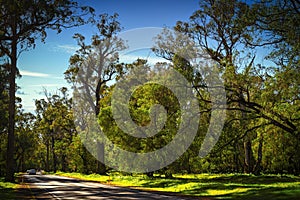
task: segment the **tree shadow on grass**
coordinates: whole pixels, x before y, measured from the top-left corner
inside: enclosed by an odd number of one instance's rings
[[[200,196],[204,196],[217,198],[224,199],[269,199],[273,200],[286,199],[300,199],[300,177],[267,175],[262,176],[242,175],[222,175],[218,177],[190,178],[184,178],[162,179],[157,178],[143,184],[143,187],[152,188],[171,188],[176,189],[176,187],[180,188],[180,193],[187,195]],[[182,189],[184,186],[184,184],[189,184],[186,189]]]
[[[11,183],[3,181],[5,180],[1,176],[0,181],[1,181],[0,188],[0,200],[25,200],[23,199],[29,200],[34,199],[34,198],[30,190],[23,181],[22,182],[21,176],[17,176],[14,183],[12,184],[17,184],[19,185],[10,186]]]
[[[213,183],[220,184],[226,184],[230,183],[235,184],[253,184],[258,185],[263,184],[284,183],[296,182],[300,182],[300,177],[278,176],[262,176],[240,175],[234,175],[228,176],[224,175],[219,177],[211,178],[207,177],[203,178],[173,178],[169,179],[165,178],[152,178],[153,181],[150,181],[142,185],[145,187],[168,187],[183,184],[195,182],[196,183],[201,183],[205,184],[205,183],[209,184]]]
[[[5,188],[1,186],[0,187],[0,195],[1,193],[0,198],[0,200],[3,200],[16,199],[15,196],[15,190],[10,188]]]
[[[300,177],[283,176],[271,175],[253,176],[255,175],[235,175],[227,177],[225,176],[208,179],[205,181],[213,181],[225,183],[231,182],[235,183],[246,184],[266,184],[281,183],[298,182],[300,181]],[[204,181],[202,178],[201,181]]]
[[[291,187],[280,190],[277,188],[265,188],[246,186],[240,187],[242,186],[236,187],[225,187],[220,185],[216,186],[217,185],[210,185],[212,186],[207,186],[196,189],[187,190],[182,192],[184,194],[188,195],[199,196],[197,195],[224,199],[231,199],[235,200],[242,199],[250,200],[254,199],[269,200],[279,200],[284,199],[291,200],[289,199],[295,200],[299,200],[300,196],[300,188],[298,187]],[[209,191],[213,191],[216,193],[226,193],[224,194],[210,194]]]
[[[298,187],[288,187],[290,188],[285,188],[282,190],[277,189],[279,188],[255,188],[248,190],[245,192],[228,194],[226,195],[221,195],[215,196],[216,198],[225,199],[240,200],[238,199],[249,200],[299,200],[300,198],[300,188]]]

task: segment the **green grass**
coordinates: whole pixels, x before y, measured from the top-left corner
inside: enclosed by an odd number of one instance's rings
[[[58,172],[54,174],[64,176],[71,177],[81,179],[83,180],[96,181],[100,182],[105,183],[109,181],[109,176],[103,176],[96,174],[85,175],[80,173],[70,173]]]
[[[108,176],[103,176],[95,174],[88,175],[84,175],[77,173],[65,173],[59,172],[58,175],[79,178],[85,180],[98,181],[103,183],[124,186],[167,192],[174,192],[187,195],[206,197],[211,197],[219,199],[269,199],[273,200],[290,199],[300,199],[300,177],[289,175],[265,175],[259,176],[239,174],[203,174],[181,175],[175,175],[173,179],[168,179],[156,176],[152,178],[142,175],[124,176],[119,173],[112,173]]]
[[[4,178],[0,177],[0,195],[1,193],[0,198],[1,200],[5,200],[16,199],[16,193],[15,193],[18,186],[18,184],[7,182],[4,181]]]

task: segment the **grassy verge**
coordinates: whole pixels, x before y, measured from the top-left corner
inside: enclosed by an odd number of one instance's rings
[[[0,200],[5,200],[16,199],[16,192],[18,185],[18,184],[7,182],[5,182],[3,177],[0,177]]]
[[[66,173],[58,172],[57,175],[72,177],[84,180],[97,181],[108,184],[133,187],[166,192],[175,192],[187,195],[207,197],[213,197],[219,199],[270,199],[274,200],[289,199],[300,199],[300,177],[288,175],[284,176],[278,175],[266,175],[258,176],[238,174],[224,174],[220,175],[208,174],[180,175],[175,175],[173,179],[168,179],[160,177],[149,178],[143,175],[124,176],[118,173],[113,173],[108,176],[103,176],[95,174],[87,175],[76,173]]]

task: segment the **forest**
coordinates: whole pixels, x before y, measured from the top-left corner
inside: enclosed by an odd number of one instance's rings
[[[103,14],[96,16],[94,8],[78,6],[77,2],[68,0],[42,1],[12,1],[0,0],[0,97],[0,177],[5,176],[7,181],[12,180],[15,172],[24,172],[31,168],[41,169],[47,172],[79,172],[85,174],[105,174],[114,169],[101,163],[85,146],[74,118],[74,94],[77,83],[86,79],[79,72],[86,71],[96,86],[90,90],[94,92],[93,100],[86,101],[94,110],[98,125],[108,138],[117,146],[132,152],[145,153],[162,148],[173,140],[179,128],[182,111],[176,96],[170,89],[158,84],[148,83],[134,89],[127,106],[133,122],[142,127],[151,124],[151,107],[158,104],[163,106],[166,111],[165,124],[157,135],[147,138],[138,138],[124,133],[114,117],[112,109],[114,90],[121,81],[143,75],[135,74],[138,67],[143,66],[145,70],[153,68],[176,70],[188,81],[198,102],[199,125],[194,140],[185,152],[170,164],[153,172],[144,172],[151,177],[154,173],[171,177],[175,174],[227,173],[266,174],[300,174],[300,27],[300,2],[296,0],[263,0],[252,2],[236,0],[200,0],[198,6],[187,21],[178,21],[171,29],[192,41],[197,51],[202,52],[218,65],[218,76],[223,79],[226,98],[226,116],[220,137],[210,152],[204,158],[198,155],[208,129],[213,110],[209,90],[198,67],[192,64],[177,52],[171,51],[168,45],[181,46],[181,51],[188,47],[167,30],[158,35],[152,50],[157,56],[166,60],[153,65],[145,59],[137,59],[132,63],[121,63],[118,54],[126,48],[126,41],[121,40],[118,35],[122,30],[117,13]],[[15,95],[21,85],[16,85],[16,79],[22,78],[17,67],[18,54],[32,49],[38,40],[45,40],[50,29],[60,32],[67,28],[79,26],[88,23],[92,24],[97,31],[90,39],[78,32],[73,37],[78,43],[78,50],[70,58],[64,76],[70,85],[57,90],[55,94],[44,91],[45,97],[35,101],[35,113],[27,112],[22,106],[22,99]],[[98,141],[97,148],[104,148],[104,143]],[[94,63],[93,68],[88,68],[87,63]],[[127,165],[121,159],[118,164]],[[110,156],[115,156],[112,148]],[[107,159],[102,155],[98,155],[103,159]]]

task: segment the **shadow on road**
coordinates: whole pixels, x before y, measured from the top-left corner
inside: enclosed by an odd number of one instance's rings
[[[120,200],[124,199],[129,200],[136,200],[140,199],[144,200],[165,199],[179,200],[182,199],[204,199],[202,198],[179,196],[171,193],[153,192],[121,187],[117,187],[93,182],[83,181],[76,179],[67,178],[63,177],[38,175],[31,176],[24,176],[24,184],[30,186],[26,194],[29,195],[28,191],[37,199],[95,199],[116,200]],[[21,199],[30,199],[30,197],[26,198],[22,197]]]

